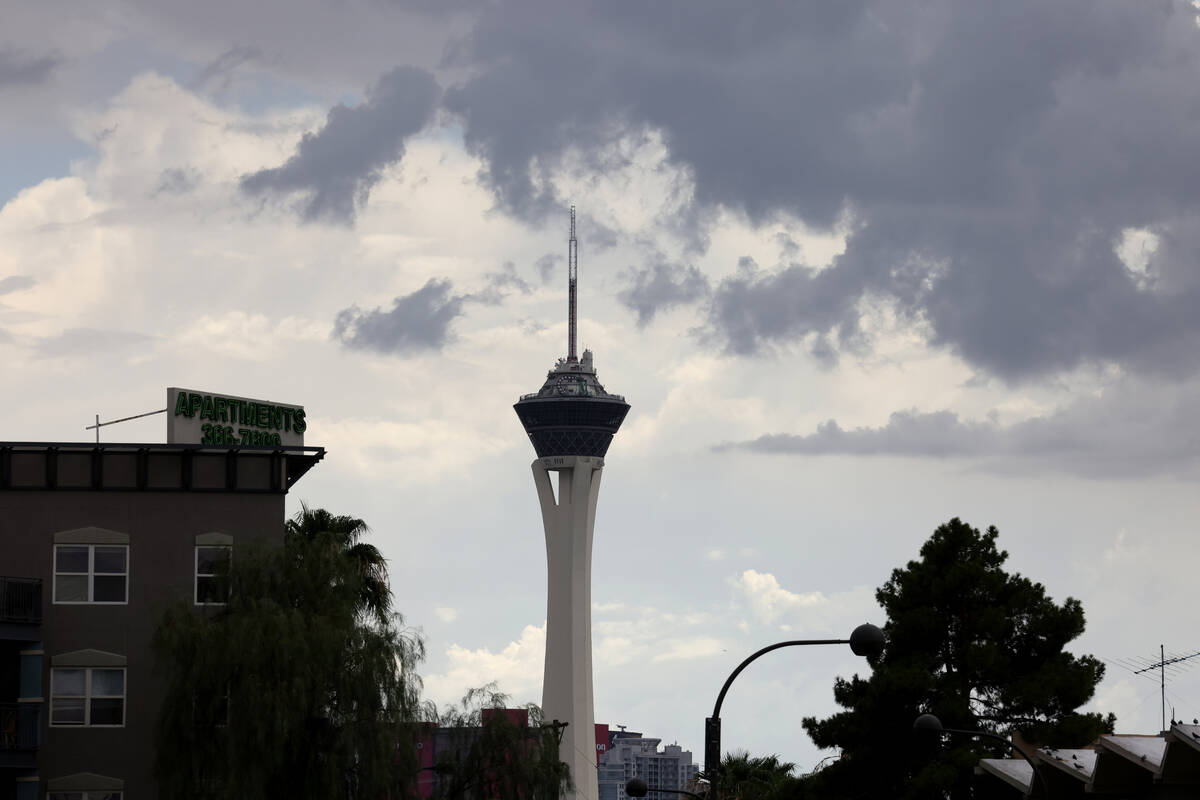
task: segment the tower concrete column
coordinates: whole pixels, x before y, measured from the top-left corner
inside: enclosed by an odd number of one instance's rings
[[[546,541],[548,590],[547,623],[542,709],[544,721],[567,722],[559,748],[559,758],[569,766],[574,787],[570,800],[596,800],[598,793],[592,679],[591,600],[591,559],[594,524],[603,458],[630,408],[624,397],[607,392],[599,381],[590,349],[576,354],[576,296],[577,292],[575,210],[572,205],[569,245],[569,273],[568,356],[557,360],[539,391],[524,395],[513,406],[538,456],[531,466],[538,493]],[[556,497],[552,472],[557,472],[558,492]]]
[[[591,600],[591,564],[593,533],[603,459],[595,456],[552,456],[536,459],[531,466],[539,498],[546,543],[547,561],[547,625],[542,707],[544,721],[568,722],[559,747],[559,759],[569,765],[576,799],[596,800],[598,793],[592,675]],[[554,491],[552,472],[557,472],[558,492]]]

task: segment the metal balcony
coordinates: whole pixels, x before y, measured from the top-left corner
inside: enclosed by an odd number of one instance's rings
[[[0,767],[30,768],[36,765],[36,755],[39,745],[41,704],[31,703],[0,703]]]
[[[0,623],[18,623],[38,625],[42,623],[42,579],[0,576]]]

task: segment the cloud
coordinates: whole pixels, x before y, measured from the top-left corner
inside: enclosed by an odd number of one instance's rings
[[[543,285],[550,283],[554,276],[556,270],[559,257],[551,253],[547,253],[538,258],[534,264]]]
[[[262,59],[263,53],[258,47],[240,45],[229,48],[207,64],[195,77],[191,82],[191,86],[198,90],[226,90],[230,88],[239,69]]]
[[[470,300],[486,305],[496,306],[501,304],[506,295],[506,290],[515,290],[527,295],[533,291],[532,286],[517,274],[515,266],[512,262],[505,262],[500,271],[487,273],[484,277],[485,283],[484,289],[472,295],[465,296],[463,300]]]
[[[836,360],[836,355],[830,348],[828,335],[833,332],[839,341],[848,344],[857,340],[860,332],[856,297],[846,292],[841,284],[841,274],[831,269],[820,271],[800,266],[793,266],[768,275],[761,274],[752,260],[741,259],[737,274],[722,281],[715,291],[708,313],[710,329],[716,331],[728,352],[749,356],[760,351],[765,341],[790,341],[815,332],[814,355],[826,361]]]
[[[807,610],[829,605],[829,600],[824,594],[817,592],[802,594],[793,593],[781,587],[775,576],[769,573],[761,573],[749,568],[729,582],[743,596],[757,620],[763,624],[771,625],[790,615],[797,610]]]
[[[618,294],[618,301],[636,313],[638,327],[644,327],[650,323],[658,312],[696,302],[708,295],[710,289],[707,277],[696,267],[670,263],[661,260],[640,269],[632,268],[624,274],[626,286]]]
[[[819,424],[811,434],[768,433],[752,440],[715,446],[716,451],[738,450],[769,454],[887,456],[971,459],[997,470],[1008,471],[1019,463],[1022,469],[1053,469],[1089,477],[1141,477],[1195,469],[1200,462],[1200,430],[1193,413],[1200,400],[1200,385],[1148,387],[1141,382],[1127,381],[1106,390],[1101,396],[1082,398],[1057,411],[1004,425],[994,419],[966,420],[950,410],[923,412],[914,409],[893,412],[885,425],[844,428],[832,419]]]
[[[30,276],[26,275],[11,275],[4,278],[0,279],[0,295],[3,295],[28,289],[36,285],[36,280]]]
[[[443,623],[449,623],[453,622],[458,618],[459,614],[456,608],[439,606],[434,609],[435,616]]]
[[[111,355],[148,344],[158,338],[149,335],[127,331],[98,329],[82,327],[67,329],[56,335],[37,339],[34,348],[39,355],[46,358]]]
[[[339,104],[330,110],[323,128],[315,133],[306,133],[299,144],[296,153],[281,166],[252,173],[241,178],[242,189],[249,194],[277,193],[281,194],[302,193],[306,198],[301,207],[301,216],[307,221],[319,220],[349,224],[354,220],[358,206],[365,202],[371,189],[380,179],[384,168],[401,160],[405,151],[405,139],[421,130],[431,118],[439,88],[430,73],[413,67],[397,67],[380,78],[363,103],[352,108]]]
[[[708,324],[711,342],[731,352],[750,356],[805,339],[827,364],[843,349],[870,346],[857,336],[858,307],[867,298],[883,298],[931,341],[991,374],[1016,382],[1094,363],[1116,363],[1147,374],[1191,376],[1200,368],[1200,282],[1192,245],[1200,239],[1200,139],[1187,133],[1200,125],[1200,59],[1194,9],[1189,3],[1074,0],[1053,4],[1025,0],[1004,4],[867,0],[848,4],[721,3],[678,0],[622,9],[575,4],[483,7],[472,31],[451,46],[448,62],[471,76],[446,92],[446,105],[463,120],[465,144],[483,159],[482,177],[505,210],[534,219],[564,201],[551,177],[569,161],[603,167],[601,155],[630,132],[656,131],[669,149],[669,163],[687,169],[694,185],[691,210],[730,209],[761,225],[789,216],[818,231],[851,221],[845,253],[822,273],[801,262],[755,277],[735,276],[720,285]],[[1151,230],[1163,243],[1138,277],[1113,252],[1129,229]]]
[[[464,296],[452,295],[451,281],[431,278],[423,287],[410,294],[394,298],[392,309],[385,311],[380,308],[364,311],[355,306],[341,310],[335,320],[333,338],[347,348],[396,355],[408,355],[424,351],[439,350],[452,338],[451,323],[463,313]]]
[[[154,194],[171,194],[178,195],[185,194],[193,190],[199,184],[200,178],[195,172],[179,168],[169,168],[162,171],[157,189]]]
[[[879,612],[872,588],[861,586],[831,595],[818,591],[803,593],[792,592],[781,585],[775,575],[748,569],[726,581],[733,589],[738,602],[748,607],[754,619],[761,625],[776,626],[784,630],[803,630],[807,632],[836,632],[842,636],[865,619],[877,616]]]
[[[0,50],[0,87],[32,86],[44,83],[62,63],[62,58],[51,56],[28,57],[11,50]]]
[[[471,649],[453,643],[445,652],[448,664],[444,672],[427,675],[423,680],[425,692],[438,703],[455,702],[468,689],[495,681],[516,699],[540,695],[545,649],[545,623],[539,626],[527,625],[516,640],[509,643],[497,653],[487,648]]]
[[[484,274],[482,289],[472,293],[454,294],[451,280],[432,278],[421,288],[410,294],[394,298],[392,309],[385,311],[380,308],[364,311],[355,306],[344,309],[336,316],[332,338],[346,347],[396,355],[409,355],[424,351],[439,351],[453,339],[452,323],[464,313],[464,305],[472,303],[488,306],[500,306],[512,289],[528,296],[534,288],[518,275],[513,262],[505,262],[500,270]]]
[[[709,614],[667,611],[648,606],[626,607],[613,610],[623,612],[594,621],[595,659],[599,669],[619,668],[632,663],[707,659],[728,647],[728,643],[711,635],[718,628]]]
[[[593,603],[593,610],[599,617],[593,621],[594,661],[597,672],[626,669],[625,665],[703,660],[717,655],[730,644],[710,634],[714,622],[709,615],[663,611],[645,606],[632,607],[619,603]],[[489,648],[469,649],[453,643],[445,652],[447,663],[443,671],[424,677],[424,688],[435,701],[448,702],[460,696],[468,688],[494,681],[518,698],[539,693],[543,673],[546,627],[544,623],[539,626],[526,625],[518,638],[495,651]]]

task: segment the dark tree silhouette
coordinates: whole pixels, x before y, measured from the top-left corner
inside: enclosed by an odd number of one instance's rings
[[[794,775],[795,764],[781,761],[778,755],[752,756],[746,751],[731,751],[722,758],[720,774],[716,776],[705,774],[705,778],[714,782],[714,787],[720,800],[788,800],[796,795],[801,788],[799,779]]]
[[[391,610],[391,595],[385,558],[375,546],[360,540],[371,530],[363,520],[345,515],[334,515],[323,509],[312,509],[302,503],[302,510],[284,524],[286,538],[295,543],[304,542],[306,547],[292,547],[292,552],[302,556],[311,548],[328,553],[329,557],[345,561],[351,568],[356,580],[331,588],[344,590],[352,587],[357,593],[354,602],[355,612],[372,615],[380,623],[387,623]],[[331,580],[340,581],[340,577],[331,575]]]
[[[947,727],[986,730],[1003,735],[1019,730],[1030,741],[1059,746],[1079,746],[1112,729],[1115,718],[1075,710],[1091,698],[1105,668],[1091,655],[1074,656],[1063,649],[1084,631],[1084,612],[1078,599],[1055,605],[1042,585],[1003,570],[1008,553],[997,549],[995,526],[982,533],[956,518],[938,527],[920,551],[921,559],[895,571],[875,595],[887,615],[885,652],[871,661],[871,677],[836,680],[834,698],[845,710],[823,720],[806,718],[802,724],[819,747],[841,749],[843,756],[805,783],[824,797],[916,797],[969,796],[971,771],[980,756],[1001,754],[985,741],[955,738],[941,746],[912,735],[913,720],[921,713],[936,713]]]
[[[568,765],[559,760],[556,731],[550,727],[542,727],[541,708],[531,703],[522,707],[527,713],[528,725],[519,725],[502,711],[509,705],[509,696],[500,691],[494,682],[467,692],[459,705],[447,708],[435,717],[446,745],[435,765],[436,779],[434,797],[438,800],[557,800],[571,785]]]
[[[218,610],[193,608],[187,601],[168,608],[159,621],[154,642],[157,664],[166,685],[157,728],[156,774],[162,795],[181,798],[401,798],[412,788],[416,769],[411,722],[418,717],[420,681],[414,669],[424,653],[423,641],[392,610],[384,560],[376,549],[359,541],[366,528],[362,521],[306,508],[287,524],[284,547],[238,547],[231,562],[229,603]]]

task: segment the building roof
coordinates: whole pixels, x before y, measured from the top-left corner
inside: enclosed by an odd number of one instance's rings
[[[286,492],[326,455],[324,448],[303,446],[221,446],[190,444],[56,442],[0,442],[0,491],[183,491]]]
[[[1155,735],[1115,734],[1103,735],[1092,748],[1070,749],[1040,748],[1030,753],[1052,796],[1083,794],[1091,794],[1138,798],[1200,796],[1200,724],[1173,723],[1169,731]],[[1041,796],[1040,791],[1035,794],[1034,771],[1023,758],[981,759],[978,772],[991,776],[1013,790],[1012,797]]]

